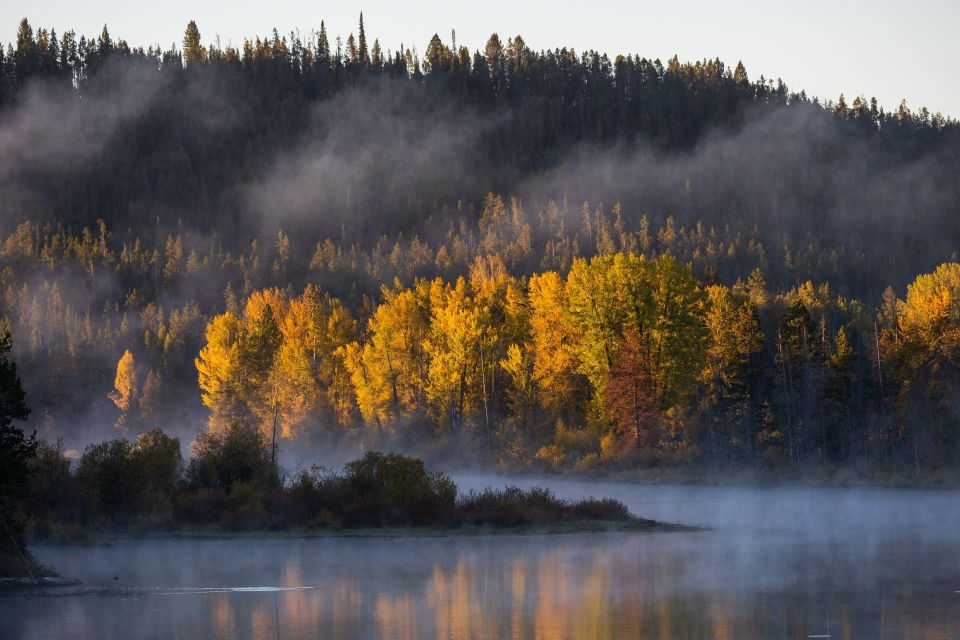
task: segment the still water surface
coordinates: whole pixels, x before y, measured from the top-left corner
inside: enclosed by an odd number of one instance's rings
[[[675,487],[545,481],[562,497],[601,495],[622,499],[637,514],[662,520],[707,525],[714,530],[694,533],[449,536],[445,537],[176,540],[125,541],[101,548],[37,547],[40,560],[100,591],[68,597],[0,597],[0,638],[176,638],[443,638],[755,639],[806,638],[960,640],[960,493],[884,490]],[[456,481],[466,488],[505,483],[502,478],[459,476]]]

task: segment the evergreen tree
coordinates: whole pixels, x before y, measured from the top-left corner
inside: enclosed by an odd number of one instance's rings
[[[20,509],[27,481],[28,463],[36,454],[37,446],[35,435],[26,436],[22,430],[14,424],[15,420],[26,420],[30,413],[17,371],[16,363],[11,360],[12,338],[8,329],[0,337],[0,517],[2,521],[0,533],[0,571],[5,571],[21,562],[30,562],[21,535],[21,516]]]
[[[12,57],[14,68],[14,74],[18,83],[22,84],[38,71],[39,58],[32,28],[27,18],[23,18],[18,26],[16,41],[16,47]]]
[[[358,58],[361,65],[369,65],[370,59],[365,32],[363,17],[363,13],[361,11],[359,22],[358,49]]]
[[[183,48],[182,52],[183,62],[184,66],[190,66],[204,61],[206,52],[201,44],[201,36],[197,25],[195,21],[191,20],[188,24],[185,31],[182,44]]]

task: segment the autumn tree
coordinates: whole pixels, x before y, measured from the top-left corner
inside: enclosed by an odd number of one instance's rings
[[[528,350],[532,352],[533,366],[533,376],[537,391],[538,404],[554,420],[562,418],[568,422],[573,422],[584,399],[584,380],[579,371],[579,357],[580,335],[571,322],[568,313],[568,302],[565,282],[558,273],[551,271],[531,276],[529,283],[530,339]]]
[[[501,391],[507,385],[499,378],[505,370],[498,366],[499,362],[506,357],[509,345],[522,343],[528,334],[528,313],[526,305],[526,297],[516,281],[507,272],[502,259],[498,255],[488,254],[476,257],[471,266],[469,285],[472,296],[471,300],[478,324],[477,361],[480,398],[485,431],[489,440],[492,434],[496,408],[500,403]]]
[[[426,392],[431,413],[439,425],[457,435],[464,424],[468,413],[476,404],[476,375],[478,367],[479,343],[482,333],[480,318],[471,298],[467,282],[464,278],[460,278],[452,286],[435,279],[430,285],[431,314],[430,329],[424,344],[424,350],[429,360]]]
[[[532,423],[534,411],[536,407],[537,391],[534,360],[528,348],[512,343],[507,350],[506,357],[502,358],[499,363],[508,376],[510,384],[507,394],[510,408],[513,415],[519,418],[522,429],[526,432]]]
[[[383,288],[383,300],[367,323],[367,340],[348,345],[344,351],[345,362],[355,389],[357,403],[366,422],[386,428],[402,417],[413,416],[425,411],[428,364],[426,345],[431,319],[429,288],[423,283],[413,289]]]
[[[109,396],[121,413],[117,420],[116,425],[118,429],[122,429],[129,424],[131,413],[135,410],[139,395],[136,368],[133,355],[129,350],[125,350],[118,363],[114,383],[114,389]]]
[[[617,253],[574,262],[567,279],[567,290],[572,321],[582,335],[580,342],[580,370],[591,381],[598,403],[607,399],[606,388],[609,373],[624,335],[631,329],[649,361],[650,386],[656,408],[663,410],[674,405],[684,405],[693,391],[703,357],[701,346],[704,336],[702,294],[688,267],[667,255],[651,261],[634,254]]]
[[[705,402],[711,415],[708,426],[710,445],[715,455],[726,454],[738,447],[751,456],[756,453],[756,439],[759,426],[758,408],[761,401],[762,352],[765,346],[765,339],[756,310],[749,295],[742,292],[735,292],[725,286],[715,285],[707,288],[707,300],[704,318],[708,334],[705,363],[702,375]]]
[[[827,376],[824,393],[829,409],[827,413],[827,431],[825,441],[827,455],[835,462],[844,461],[851,453],[855,446],[854,421],[854,396],[857,377],[853,367],[856,354],[847,336],[847,330],[841,326],[837,331],[832,350],[827,359]]]
[[[252,416],[246,402],[245,394],[246,390],[240,359],[240,346],[243,330],[239,318],[228,312],[214,317],[206,328],[206,343],[195,360],[203,404],[211,411],[209,422],[211,430],[220,431],[232,424],[250,424]]]
[[[614,352],[604,389],[606,403],[613,415],[618,432],[628,446],[648,448],[656,443],[660,409],[657,398],[655,376],[649,342],[643,340],[633,328],[627,330]]]
[[[899,384],[900,418],[908,435],[909,458],[912,465],[918,473],[925,461],[939,462],[958,440],[957,425],[953,410],[960,398],[960,298],[960,263],[944,263],[932,273],[920,275],[908,286],[906,299],[896,303],[895,326],[885,330],[885,367]]]

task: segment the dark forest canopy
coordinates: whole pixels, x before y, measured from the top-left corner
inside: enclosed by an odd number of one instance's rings
[[[636,228],[643,213],[657,225],[672,215],[677,225],[710,227],[758,237],[773,259],[773,281],[780,281],[782,264],[809,250],[830,256],[852,293],[877,295],[889,281],[903,285],[909,276],[951,256],[956,235],[960,127],[955,121],[905,106],[889,112],[863,97],[820,103],[763,77],[750,80],[744,67],[711,60],[687,63],[559,49],[531,52],[519,35],[502,41],[495,33],[481,49],[453,48],[435,35],[420,57],[408,48],[391,52],[361,30],[343,41],[320,30],[305,36],[272,34],[233,48],[204,43],[195,23],[187,27],[181,50],[133,47],[106,29],[96,38],[33,28],[25,20],[0,61],[0,187],[4,190],[0,214],[8,227],[24,221],[60,223],[75,231],[103,220],[116,233],[146,227],[199,231],[234,250],[265,234],[271,241],[278,227],[295,237],[330,236],[371,247],[380,234],[425,234],[459,209],[478,216],[480,200],[490,191],[520,195],[532,210],[554,202],[622,204],[624,224]],[[783,273],[783,284],[793,284],[796,274]],[[728,283],[743,274],[723,273]],[[800,277],[835,275],[808,271]]]
[[[435,35],[420,57],[411,47],[390,51],[360,29],[344,41],[325,32],[256,38],[236,49],[205,43],[196,24],[187,26],[181,49],[138,48],[104,32],[92,38],[33,28],[26,21],[0,58],[0,310],[14,332],[16,354],[40,433],[79,446],[115,426],[129,435],[162,425],[179,432],[236,421],[329,435],[376,433],[408,443],[441,440],[454,430],[469,433],[501,460],[545,460],[561,465],[604,458],[674,460],[888,465],[900,469],[952,464],[960,455],[951,405],[960,385],[942,384],[944,371],[960,370],[955,344],[960,284],[955,263],[960,231],[960,123],[902,104],[892,112],[863,97],[821,101],[715,59],[686,63],[560,49],[532,52],[519,36],[489,39],[481,49],[454,48]],[[634,316],[585,317],[568,293],[592,278],[606,283],[611,310],[638,302],[627,280],[688,301],[683,336],[665,358],[677,360],[676,394],[651,374],[649,348],[669,332]],[[407,346],[418,368],[404,373],[414,394],[401,401],[396,372],[365,373],[384,362],[389,323],[421,331]],[[195,360],[203,348],[217,363],[231,393],[201,404]],[[537,352],[567,352],[562,379],[529,377]],[[444,331],[469,327],[458,314],[473,316],[475,335],[453,339]],[[306,381],[296,390],[273,383],[293,372]],[[429,374],[456,355],[462,370]],[[316,341],[304,356],[306,325]],[[571,394],[546,393],[561,381]],[[567,337],[551,346],[551,330]]]

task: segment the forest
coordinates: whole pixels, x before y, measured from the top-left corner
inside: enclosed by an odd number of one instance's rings
[[[95,37],[20,23],[16,42],[0,49],[0,312],[31,412],[25,426],[62,454],[82,460],[100,440],[135,441],[159,428],[188,442],[242,427],[259,429],[275,456],[345,460],[368,448],[412,452],[428,460],[585,472],[655,468],[805,470],[820,468],[919,476],[957,468],[960,450],[960,122],[904,102],[889,110],[864,96],[820,99],[716,59],[686,62],[567,49],[530,50],[521,36],[493,36],[477,50],[436,34],[423,50],[368,41],[361,15],[355,36],[271,31],[236,48],[204,40],[196,23],[187,24],[180,47],[134,46],[104,30]]]

